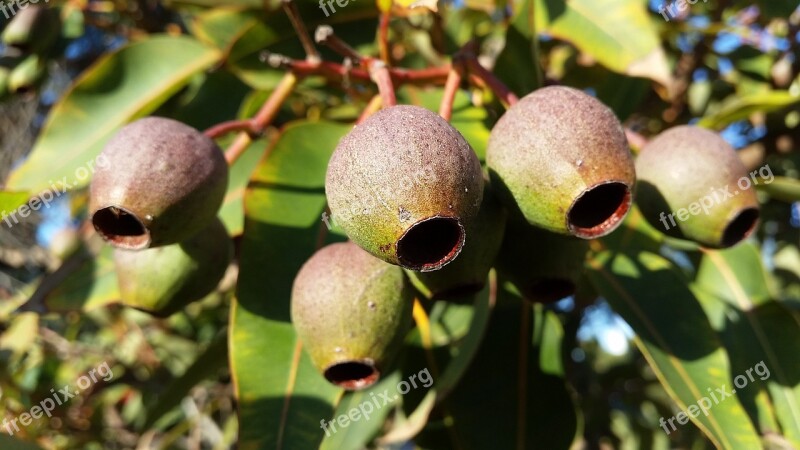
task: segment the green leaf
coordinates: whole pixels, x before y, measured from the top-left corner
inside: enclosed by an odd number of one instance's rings
[[[406,418],[396,418],[392,429],[379,440],[387,444],[404,442],[415,438],[428,424],[435,407],[443,402],[458,385],[465,375],[481,345],[488,328],[492,307],[496,301],[494,294],[495,276],[491,274],[489,281],[481,292],[475,295],[472,306],[459,305],[453,318],[445,312],[440,315],[438,323],[434,322],[436,318],[431,315],[429,328],[433,345],[437,343],[437,326],[463,322],[465,308],[471,309],[470,321],[462,338],[448,343],[447,354],[448,358],[443,361],[436,360],[443,369],[440,374],[435,370],[434,383],[425,393],[411,413]],[[419,361],[430,365],[434,356],[432,352],[415,360],[409,359],[403,368],[406,373],[416,373],[418,369],[414,364]],[[412,348],[412,353],[426,353],[423,349]],[[418,331],[423,326],[418,324]],[[456,331],[456,335],[461,333]]]
[[[646,3],[640,0],[577,0],[566,2],[559,0],[528,0],[533,2],[536,9],[536,29],[558,38],[572,43],[579,49],[610,69],[623,74],[651,79],[666,87],[670,85],[671,73],[657,30],[646,7]]]
[[[319,422],[330,417],[341,390],[332,386],[316,371],[298,339],[290,321],[290,295],[294,278],[300,267],[320,245],[321,214],[325,208],[324,182],[327,163],[340,138],[350,130],[350,126],[323,122],[296,122],[287,126],[267,157],[258,167],[245,196],[246,217],[237,297],[232,306],[230,335],[231,345],[231,365],[240,407],[240,449],[271,449],[317,448],[324,435]]]
[[[245,191],[254,169],[264,154],[267,147],[268,143],[265,139],[260,139],[251,143],[249,147],[230,168],[228,189],[222,206],[218,214],[225,225],[230,235],[235,236],[240,235],[244,229],[244,201]]]
[[[636,332],[635,343],[645,357],[666,390],[682,411],[706,398],[718,388],[729,391],[732,377],[728,358],[698,301],[687,286],[687,282],[670,262],[657,254],[633,248],[626,252],[603,250],[590,259],[588,276],[595,288]],[[711,407],[707,416],[696,411],[697,417],[688,416],[718,448],[760,448],[759,437],[737,397],[732,397]],[[665,418],[664,428],[670,432],[674,431],[669,424],[670,418]],[[676,428],[681,425],[673,420]]]
[[[569,448],[576,437],[578,428],[576,410],[563,377],[548,372],[558,368],[551,361],[552,353],[560,353],[560,325],[543,315],[543,311],[504,289],[499,289],[496,305],[489,320],[485,336],[479,344],[477,353],[466,370],[467,376],[460,381],[441,408],[440,413],[448,417],[445,423],[432,421],[417,442],[423,448],[499,449],[514,448]],[[548,371],[543,371],[542,362],[547,362]],[[545,351],[542,345],[556,346]]]
[[[800,360],[793,355],[800,346],[800,322],[781,305],[770,298],[766,275],[758,249],[752,243],[745,243],[730,249],[719,251],[705,251],[693,289],[698,295],[721,335],[731,358],[733,380],[741,382],[736,387],[737,392],[754,421],[759,424],[761,434],[780,431],[773,424],[776,414],[784,435],[796,446],[800,446]]]
[[[728,98],[718,110],[712,114],[701,119],[697,125],[712,129],[719,130],[734,122],[745,119],[755,113],[767,113],[782,110],[793,105],[800,103],[800,95],[793,94],[787,91],[771,91],[767,92],[742,96],[738,95],[734,95]]]
[[[6,189],[39,192],[48,189],[53,180],[66,179],[73,189],[88,184],[90,177],[80,175],[92,164],[106,142],[119,127],[134,119],[149,114],[186,84],[193,75],[217,63],[220,57],[219,52],[187,37],[154,36],[128,45],[115,52],[101,58],[79,78],[73,88],[53,108],[29,159],[12,173]]]

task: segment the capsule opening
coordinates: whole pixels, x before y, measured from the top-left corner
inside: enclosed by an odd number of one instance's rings
[[[356,390],[368,387],[378,381],[380,374],[372,361],[368,360],[362,361],[345,361],[333,364],[325,370],[324,375],[328,381],[342,388],[350,390]]]
[[[608,182],[587,189],[574,201],[567,214],[568,227],[571,233],[579,238],[590,239],[597,238],[608,234],[619,226],[631,207],[631,190],[626,184],[619,182]]]
[[[149,231],[142,221],[133,213],[123,208],[115,206],[112,206],[100,209],[93,214],[92,219],[92,224],[99,234],[108,242],[116,247],[131,250],[139,250],[147,248],[151,242]]]
[[[424,272],[439,270],[459,255],[465,240],[465,231],[459,220],[451,217],[435,217],[420,221],[410,227],[397,242],[397,254],[400,265],[408,269]]]

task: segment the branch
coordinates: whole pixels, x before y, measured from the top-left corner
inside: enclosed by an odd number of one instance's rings
[[[340,38],[336,36],[332,27],[327,25],[320,25],[315,32],[315,41],[319,44],[325,45],[332,50],[342,56],[350,59],[357,63],[359,63],[365,58]]]
[[[452,117],[452,112],[455,99],[462,80],[462,74],[458,65],[454,65],[449,74],[444,89],[444,95],[440,104],[439,115],[447,121],[449,122]]]
[[[383,103],[384,108],[394,106],[397,104],[394,85],[389,70],[384,62],[376,60],[371,62],[370,67],[370,74],[372,79],[378,87]]]
[[[492,73],[481,65],[475,55],[469,55],[465,59],[468,66],[471,72],[485,82],[486,84],[504,104],[508,107],[512,106],[519,101],[518,97],[500,80]]]
[[[206,130],[203,134],[212,139],[218,139],[227,134],[234,132],[245,132],[252,137],[259,135],[259,133],[255,128],[252,120],[235,120],[218,124]]]
[[[292,59],[281,55],[266,52],[262,54],[262,59],[276,69],[286,69],[291,71],[299,78],[310,76],[323,76],[330,82],[340,83],[347,77],[353,80],[359,80],[367,82],[372,81],[369,71],[359,68],[349,68],[341,64],[324,61],[316,62]],[[387,68],[393,84],[398,85],[408,84],[417,85],[444,85],[448,76],[451,65],[439,67],[420,69]]]
[[[296,4],[291,0],[282,0],[282,6],[299,38],[306,54],[306,58],[311,61],[320,61],[320,56],[305,26]]]
[[[281,106],[286,100],[292,92],[297,83],[298,79],[293,73],[290,72],[285,74],[280,82],[254,118],[248,121],[251,126],[250,131],[258,135],[263,134],[278,112]],[[225,154],[226,159],[231,166],[246,150],[252,141],[251,133],[240,133],[234,142],[228,149]],[[208,130],[207,134],[212,130]]]

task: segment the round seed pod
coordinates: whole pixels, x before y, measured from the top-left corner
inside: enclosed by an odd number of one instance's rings
[[[488,275],[498,253],[502,242],[506,223],[506,212],[486,183],[482,203],[478,215],[466,226],[468,238],[460,255],[452,262],[440,270],[431,272],[405,271],[413,283],[427,298],[444,299],[453,299],[471,295],[483,289]]]
[[[515,285],[522,295],[530,301],[541,303],[552,303],[575,293],[581,276],[584,270],[584,263],[590,243],[586,240],[550,232],[530,225],[521,217],[516,217],[507,221],[505,238],[498,256],[496,266],[499,274]]]
[[[178,244],[139,251],[132,251],[114,248],[114,259],[122,304],[144,311],[159,317],[166,317],[175,313],[194,301],[201,299],[211,293],[217,286],[224,275],[233,257],[233,244],[224,226],[218,219],[214,219],[210,225],[190,239]]]
[[[509,209],[521,213],[530,224],[558,233],[590,239],[608,234],[619,226],[630,208],[635,180],[634,164],[622,126],[612,111],[595,98],[572,88],[556,86],[539,89],[523,98],[503,115],[492,130],[487,149],[487,162],[493,187]]]
[[[438,270],[458,256],[466,239],[465,224],[477,214],[481,202],[483,181],[479,160],[463,136],[441,117],[421,107],[402,105],[381,110],[353,129],[339,144],[329,163],[326,181],[326,193],[333,216],[353,242],[380,259],[412,270],[425,271]]]
[[[753,186],[756,180],[752,178],[732,147],[717,133],[694,126],[678,126],[661,133],[644,147],[637,158],[636,167],[639,178],[637,189],[637,203],[648,222],[661,232],[674,237],[692,240],[703,246],[711,248],[724,248],[732,246],[743,240],[755,230],[759,216],[759,207]]]
[[[97,159],[97,167],[90,188],[90,215],[94,227],[107,242],[119,248],[136,250],[178,243],[191,237],[214,220],[223,200],[228,185],[228,167],[222,152],[214,142],[193,128],[171,119],[151,117],[139,120],[124,127],[111,139]]]
[[[329,382],[345,389],[352,390],[365,388],[377,382],[410,328],[412,321],[413,291],[401,268],[386,263],[374,257],[351,242],[328,245],[313,255],[300,270],[294,282],[291,303],[291,317],[295,328],[314,364]]]

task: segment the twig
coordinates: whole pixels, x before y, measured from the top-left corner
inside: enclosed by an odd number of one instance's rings
[[[290,70],[299,78],[315,75],[324,77],[330,82],[341,82],[347,77],[353,80],[370,81],[371,77],[369,71],[358,68],[348,68],[341,64],[325,61],[315,62],[291,59],[285,56],[264,52],[261,58],[275,68],[281,68]],[[388,68],[392,81],[396,85],[408,84],[419,85],[444,85],[451,67],[449,66],[421,69]]]
[[[377,85],[381,96],[384,107],[390,107],[397,104],[394,85],[389,70],[384,62],[375,60],[370,65],[370,72],[371,78]]]
[[[458,66],[454,65],[449,74],[444,89],[444,94],[440,106],[439,115],[447,121],[451,121],[454,102],[462,80],[462,76]]]
[[[519,101],[518,97],[500,80],[492,73],[481,65],[478,60],[474,55],[470,55],[464,59],[471,72],[478,77],[483,80],[486,84],[504,104],[508,107],[512,106]]]
[[[289,18],[292,25],[300,40],[306,54],[306,58],[310,61],[320,61],[320,56],[302,20],[299,10],[293,0],[282,0],[282,5],[286,14]]]
[[[340,38],[336,36],[332,27],[327,25],[320,25],[315,32],[315,41],[318,43],[326,46],[340,55],[351,60],[356,63],[359,63],[365,58]]]
[[[240,131],[245,132],[252,136],[256,136],[259,134],[255,129],[252,120],[235,120],[218,124],[206,130],[203,134],[212,139],[217,139],[229,133]]]
[[[254,132],[257,135],[263,134],[266,129],[278,113],[280,107],[286,100],[292,92],[297,83],[298,79],[293,73],[287,72],[254,118],[249,121],[252,127],[250,131]],[[240,133],[237,137],[236,141],[229,147],[225,154],[226,159],[230,166],[242,155],[249,146],[252,141],[250,134],[246,133]]]

